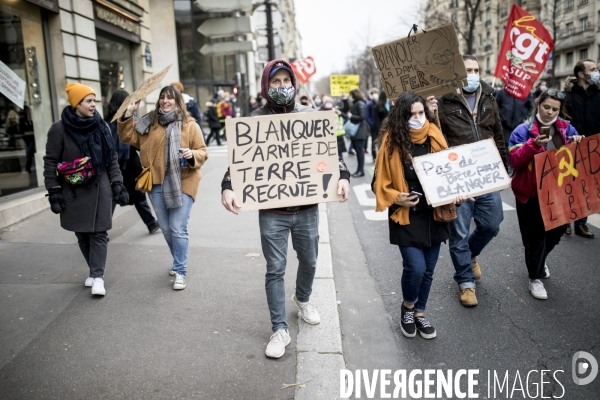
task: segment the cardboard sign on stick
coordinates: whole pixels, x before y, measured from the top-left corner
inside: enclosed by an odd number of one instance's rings
[[[132,100],[137,102],[141,100],[158,88],[162,80],[166,75],[172,65],[172,64],[161,71],[153,75],[143,82],[141,86],[135,91],[128,96],[123,102],[115,114],[111,122],[113,122],[123,115],[123,114]]]
[[[542,217],[544,221],[545,229],[549,230],[593,214],[600,211],[600,138],[598,134],[584,139],[578,144],[572,143],[555,150],[548,151],[535,155],[534,160],[536,174],[537,190]]]
[[[459,51],[457,35],[453,23],[448,23],[438,27],[388,43],[373,47],[372,51],[376,65],[380,73],[382,82],[388,98],[394,100],[402,93],[406,91],[412,91],[425,98],[431,95],[439,96],[448,93],[455,93],[460,94],[460,90],[466,85],[467,74],[462,57]]]
[[[264,116],[226,119],[226,128],[230,170],[232,186],[242,211],[296,206],[341,200],[342,196],[337,194],[337,186],[340,174],[338,160],[335,115],[334,111],[268,115]]]
[[[330,92],[331,96],[340,96],[344,93],[348,94],[351,90],[359,88],[360,76],[358,75],[330,75]]]
[[[510,184],[510,179],[507,173],[493,139],[487,139],[473,143],[450,148],[442,151],[414,158],[413,165],[421,183],[428,203],[435,207],[451,203],[459,195],[474,197],[508,188]]]

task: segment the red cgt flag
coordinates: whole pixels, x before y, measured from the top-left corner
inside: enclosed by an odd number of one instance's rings
[[[312,75],[313,76],[316,72],[316,67],[313,58],[310,56],[302,60],[295,61],[291,63],[291,65],[297,78],[304,84],[306,84]]]
[[[517,5],[513,5],[507,25],[494,76],[502,79],[505,84],[505,91],[513,97],[523,100],[528,96],[535,81],[543,71],[554,46],[551,36],[538,20]]]

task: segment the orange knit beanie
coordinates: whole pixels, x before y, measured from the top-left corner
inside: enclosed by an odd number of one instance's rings
[[[170,83],[170,86],[177,88],[180,92],[181,93],[183,93],[184,87],[182,83],[177,81]]]
[[[88,95],[92,94],[96,94],[94,90],[89,86],[77,83],[68,83],[66,86],[66,91],[68,96],[68,100],[71,106],[74,108]]]

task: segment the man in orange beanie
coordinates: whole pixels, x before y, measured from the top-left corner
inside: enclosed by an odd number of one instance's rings
[[[194,118],[201,128],[201,115],[198,103],[196,102],[194,98],[184,93],[183,94],[184,87],[181,82],[176,81],[171,83],[170,85],[178,90],[182,95],[186,108],[187,112]]]
[[[65,90],[66,90],[68,96],[68,100],[72,108],[76,108],[79,103],[87,96],[91,94],[96,95],[95,91],[89,86],[78,83],[68,83]]]

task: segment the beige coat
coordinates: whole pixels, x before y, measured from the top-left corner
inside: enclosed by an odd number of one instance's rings
[[[160,144],[161,140],[166,134],[166,127],[159,124],[150,126],[148,133],[141,136],[135,129],[138,123],[132,117],[125,120],[119,118],[118,123],[118,133],[121,141],[140,149],[140,157],[143,168],[149,166],[156,154],[156,159],[152,166],[153,185],[163,184],[166,166],[165,155],[166,139]],[[200,168],[208,158],[208,152],[200,128],[193,118],[189,117],[183,125],[181,133],[181,148],[189,148],[193,154],[193,161],[188,159],[188,167],[181,169],[182,192],[190,196],[195,200],[202,176]]]

